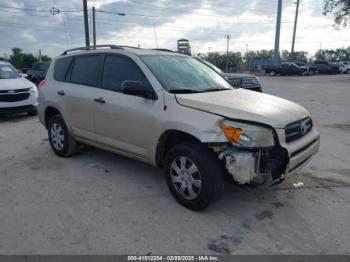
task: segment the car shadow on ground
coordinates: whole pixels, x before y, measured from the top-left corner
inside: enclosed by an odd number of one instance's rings
[[[154,167],[146,163],[95,148],[89,147],[83,147],[78,155],[74,157],[78,162],[80,158],[88,167],[95,170],[96,174],[106,173],[107,175],[111,175],[117,187],[119,179],[127,180],[134,183],[139,183],[139,185],[148,185],[150,191],[153,191],[153,195],[162,195],[171,201],[175,202],[167,188],[162,168]],[[229,205],[226,207],[241,206],[242,198],[246,201],[252,201],[263,200],[264,198],[271,199],[278,198],[278,194],[279,189],[294,189],[286,185],[282,186],[278,185],[274,186],[266,185],[239,185],[232,181],[225,181],[221,198],[213,205],[206,210],[216,212],[218,207],[220,209],[226,209],[225,204]]]
[[[27,113],[19,113],[17,114],[6,114],[0,115],[0,123],[4,123],[5,122],[9,123],[11,122],[16,123],[30,118],[34,118],[38,116],[28,116]]]

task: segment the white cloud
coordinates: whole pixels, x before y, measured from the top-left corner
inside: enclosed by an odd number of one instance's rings
[[[191,43],[193,52],[208,52],[208,46],[213,51],[226,51],[225,34],[231,34],[230,50],[245,52],[247,43],[249,49],[273,49],[275,32],[276,1],[256,0],[239,1],[227,0],[210,1],[206,0],[179,1],[163,0],[148,1],[138,0],[89,0],[89,7],[112,11],[124,12],[128,15],[118,18],[117,27],[115,23],[115,16],[104,13],[97,13],[97,29],[98,43],[109,43],[131,45],[152,48],[156,46],[153,23],[156,23],[156,30],[158,38],[159,47],[165,48],[176,49],[176,40],[180,38],[188,38]],[[82,14],[78,12],[66,13],[63,20],[62,14],[52,16],[47,10],[53,6],[65,11],[74,8],[82,8],[80,0],[72,0],[68,2],[64,0],[47,1],[41,0],[35,1],[15,0],[9,4],[3,4],[8,6],[19,7],[37,6],[42,11],[22,11],[0,7],[0,35],[6,40],[1,42],[0,49],[8,53],[12,47],[20,47],[26,52],[35,52],[40,48],[46,55],[55,56],[67,48],[84,45],[84,38]],[[296,46],[296,50],[305,50],[312,54],[319,49],[321,42],[323,48],[333,48],[349,46],[350,40],[350,28],[338,30],[334,29],[332,16],[322,16],[322,1],[316,0],[301,0]],[[290,49],[293,30],[293,25],[295,10],[295,5],[293,1],[284,1],[281,36],[281,49]],[[136,16],[131,14],[143,14],[149,17]]]

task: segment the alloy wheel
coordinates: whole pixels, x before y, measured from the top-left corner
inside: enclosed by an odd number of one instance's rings
[[[196,199],[200,193],[202,185],[201,175],[195,163],[189,158],[184,156],[181,156],[174,159],[170,167],[171,180],[174,187],[179,194],[184,198],[190,200]]]
[[[55,149],[59,151],[63,149],[65,140],[63,128],[57,123],[53,123],[51,127],[50,134],[51,132],[51,139],[52,143],[55,148]]]

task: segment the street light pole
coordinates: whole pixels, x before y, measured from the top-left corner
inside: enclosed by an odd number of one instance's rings
[[[280,49],[279,51],[280,45],[280,34],[281,24],[282,6],[282,0],[278,0],[277,16],[276,27],[275,41],[274,56],[274,63],[275,65],[279,65],[280,63]]]
[[[93,48],[96,49],[96,27],[95,12],[96,14],[95,10],[95,7],[92,7],[92,15],[93,31]]]
[[[296,5],[296,10],[294,26],[293,37],[292,43],[291,56],[294,61],[294,54],[296,34],[297,26],[298,19],[299,7],[300,0],[297,0]]]
[[[227,42],[226,58],[226,72],[228,72],[228,64],[229,56],[228,58],[229,54],[229,43],[231,36],[232,35],[225,35]]]

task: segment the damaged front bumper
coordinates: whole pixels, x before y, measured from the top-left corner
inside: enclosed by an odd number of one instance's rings
[[[217,152],[219,159],[223,161],[228,172],[238,184],[244,184],[255,183],[262,184],[268,181],[275,182],[282,180],[288,175],[293,174],[297,172],[306,165],[317,152],[319,148],[320,143],[318,131],[315,129],[305,137],[293,143],[280,143],[274,147],[268,148],[242,149],[231,145],[224,148],[212,148]],[[283,132],[278,135],[280,141],[284,141]]]

